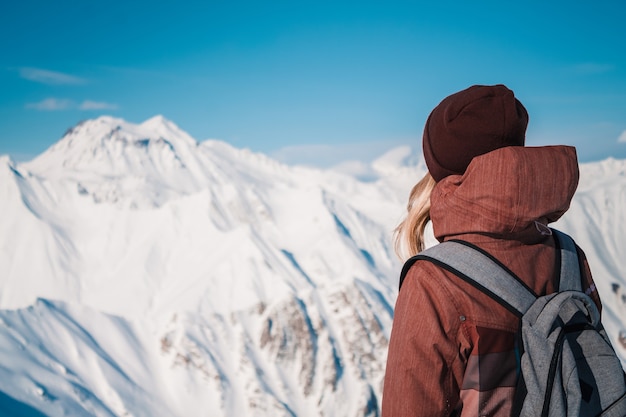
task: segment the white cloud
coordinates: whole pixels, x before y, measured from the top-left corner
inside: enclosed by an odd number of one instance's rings
[[[100,102],[89,100],[85,100],[80,104],[79,109],[82,110],[115,110],[119,107],[116,104],[104,102]]]
[[[46,111],[53,111],[64,110],[68,109],[72,107],[72,101],[67,99],[48,98],[39,102],[33,103],[27,103],[25,107],[29,109],[32,109]]]
[[[358,178],[362,180],[368,180],[375,179],[379,174],[373,169],[372,165],[361,161],[344,161],[330,168],[336,171]]]
[[[618,142],[625,143],[626,143],[626,130],[624,130],[618,138]]]
[[[119,109],[117,105],[112,103],[92,101],[93,100],[85,100],[80,104],[78,105],[73,101],[69,99],[47,98],[39,102],[25,104],[25,108],[43,111],[78,110],[88,111],[93,110],[114,110]]]
[[[59,72],[36,68],[27,67],[19,68],[19,73],[22,78],[32,81],[45,84],[54,85],[77,85],[84,84],[88,81],[86,79],[63,73]]]
[[[270,153],[270,156],[280,161],[288,164],[309,165],[325,167],[338,163],[346,158],[337,158],[336,153],[333,146],[321,144],[304,144],[302,145],[292,145],[284,147]]]
[[[286,146],[269,153],[269,156],[282,162],[292,165],[306,165],[324,168],[335,167],[347,162],[347,164],[341,168],[346,171],[357,170],[363,169],[363,166],[358,168],[354,161],[358,161],[367,165],[390,149],[406,143],[406,141],[394,140],[387,140],[385,141],[370,141],[328,144],[307,144]]]

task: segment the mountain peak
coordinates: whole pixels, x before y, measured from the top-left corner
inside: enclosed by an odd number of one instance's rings
[[[420,156],[416,153],[414,149],[409,146],[399,146],[389,150],[384,154],[375,160],[372,165],[375,171],[381,174],[391,175],[394,174],[407,175],[407,170],[412,171],[421,171],[426,169]]]
[[[156,115],[146,120],[138,125],[141,128],[152,131],[182,131],[175,123],[161,115]]]
[[[158,114],[148,119],[141,123],[141,126],[148,127],[162,126],[175,125],[174,123],[162,115]]]
[[[175,123],[168,119],[162,115],[155,115],[136,126],[151,137],[155,136],[167,139],[175,139],[184,141],[189,145],[197,145],[197,141]]]
[[[100,126],[101,128],[112,127],[128,124],[124,119],[119,118],[107,115],[103,115],[98,117],[94,119],[86,119],[79,122],[74,126],[69,128],[66,132],[64,136],[77,130],[84,129],[93,129],[97,126]]]
[[[161,115],[157,115],[140,124],[131,123],[119,118],[104,116],[82,121],[75,126],[67,130],[62,139],[33,161],[29,165],[37,171],[61,168],[119,174],[139,169],[151,160],[164,157],[179,161],[179,153],[197,145],[197,141],[172,122]],[[163,149],[162,153],[156,148]]]

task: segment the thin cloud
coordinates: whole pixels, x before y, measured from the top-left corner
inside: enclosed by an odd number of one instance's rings
[[[19,69],[20,78],[21,77],[30,81],[51,85],[79,85],[87,83],[86,79],[59,72],[36,68],[24,67]]]
[[[378,174],[373,168],[371,164],[361,161],[344,161],[332,167],[333,170],[355,177],[362,180],[371,180],[376,178]]]
[[[82,103],[78,104],[69,99],[47,98],[41,101],[26,104],[24,108],[45,111],[79,110],[83,111],[100,110],[118,110],[118,105],[111,103],[94,101],[92,100],[84,100]]]
[[[55,111],[66,110],[72,107],[72,101],[67,99],[48,98],[39,102],[33,103],[27,103],[25,107],[28,109],[33,109],[43,111]]]
[[[618,142],[622,143],[626,143],[626,130],[624,130],[618,138]]]
[[[280,148],[273,151],[269,152],[269,156],[281,162],[291,165],[304,165],[313,166],[321,168],[327,168],[339,166],[342,171],[358,171],[363,170],[363,165],[356,164],[355,161],[368,164],[392,148],[405,144],[405,140],[391,140],[377,141],[370,141],[327,144],[313,144],[291,145]]]
[[[80,104],[79,109],[82,110],[114,110],[119,109],[117,105],[112,103],[92,101],[93,100],[85,100]]]

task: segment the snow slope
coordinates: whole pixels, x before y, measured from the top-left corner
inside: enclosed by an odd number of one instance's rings
[[[402,211],[404,192],[417,168],[392,167],[396,154],[380,159],[388,178],[401,174],[408,184],[385,187],[380,183],[363,183],[344,175],[281,165],[271,159],[215,141],[198,143],[161,116],[138,125],[105,117],[85,122],[70,130],[58,143],[32,162],[18,165],[5,158],[0,165],[2,196],[0,231],[5,238],[0,254],[0,306],[6,314],[25,314],[23,308],[34,308],[51,322],[57,310],[95,340],[99,332],[87,315],[113,322],[106,334],[118,340],[117,345],[92,351],[95,363],[109,364],[133,349],[135,357],[156,358],[136,376],[112,376],[118,369],[128,374],[124,366],[113,366],[114,373],[85,371],[75,383],[93,396],[72,398],[51,391],[62,384],[38,379],[45,373],[32,363],[22,369],[8,368],[19,375],[28,373],[33,386],[46,387],[50,401],[39,395],[32,396],[11,378],[2,379],[1,391],[53,416],[82,406],[87,414],[104,415],[158,415],[156,410],[171,415],[224,415],[317,415],[321,412],[362,415],[364,409],[377,413],[382,375],[381,352],[385,351],[390,328],[398,262],[390,249],[389,233]],[[51,333],[19,330],[25,346],[46,345]],[[139,387],[134,398],[146,398],[141,401],[113,400],[129,387],[122,382]],[[70,336],[59,346],[78,352],[91,351]],[[78,369],[86,354],[59,360],[66,368]],[[3,344],[9,357],[20,354],[13,343]],[[35,327],[30,316],[25,316],[26,328]]]
[[[378,416],[387,343],[390,331],[400,265],[391,248],[391,232],[402,215],[410,187],[425,171],[423,163],[408,147],[392,150],[371,165],[367,182],[338,172],[286,166],[261,155],[217,141],[198,142],[171,122],[159,115],[139,125],[109,117],[88,120],[69,130],[59,142],[31,162],[19,164],[0,156],[0,409],[5,415],[172,416]],[[574,235],[589,256],[605,306],[605,325],[617,346],[620,332],[626,329],[625,273],[626,191],[625,162],[612,160],[581,166],[583,181],[569,213],[557,226]]]

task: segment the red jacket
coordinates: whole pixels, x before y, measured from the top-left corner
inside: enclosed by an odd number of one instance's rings
[[[382,417],[419,416],[509,416],[515,389],[516,377],[515,339],[519,324],[518,318],[492,299],[450,273],[426,261],[418,261],[409,270],[397,300],[389,348],[382,404]],[[454,175],[445,178],[437,184],[431,196],[431,217],[434,233],[438,240],[462,239],[481,247],[504,264],[539,295],[553,293],[558,285],[558,269],[554,237],[545,234],[545,225],[555,221],[568,209],[578,183],[578,165],[574,147],[556,147],[506,147],[475,158],[463,176]],[[586,292],[601,306],[583,251],[579,249]]]

